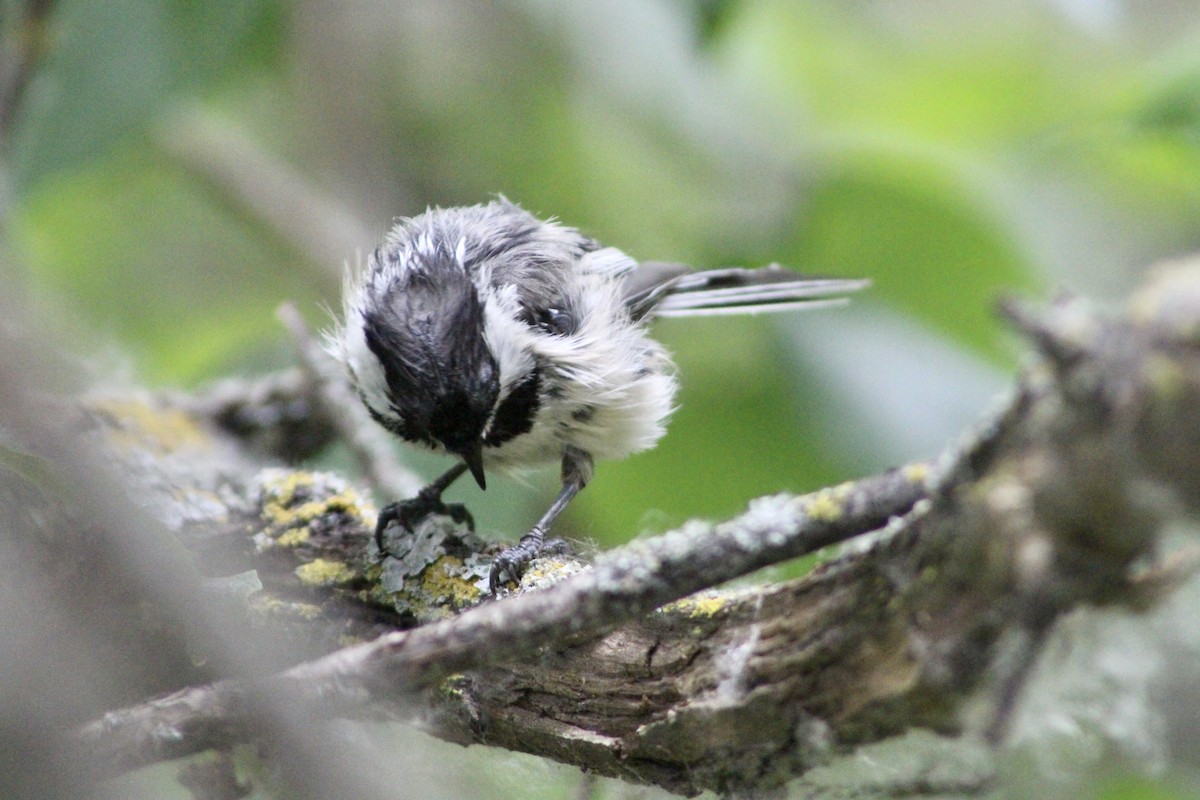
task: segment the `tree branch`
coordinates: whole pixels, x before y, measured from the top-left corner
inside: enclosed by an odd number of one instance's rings
[[[762,497],[738,518],[720,524],[699,523],[601,555],[590,569],[568,559],[543,558],[514,596],[490,603],[479,592],[490,550],[440,517],[418,527],[401,556],[376,564],[368,549],[368,519],[338,481],[299,473],[267,473],[256,477],[256,507],[205,537],[180,533],[185,542],[244,541],[248,520],[255,546],[242,562],[264,586],[249,598],[304,598],[318,609],[298,635],[329,643],[332,630],[367,637],[382,628],[438,619],[413,629],[393,631],[262,678],[222,680],[108,714],[78,729],[76,740],[93,761],[121,769],[257,736],[255,707],[272,699],[321,717],[420,712],[431,732],[454,741],[486,743],[543,755],[595,771],[680,792],[760,790],[780,785],[850,748],[917,728],[986,734],[1001,741],[1041,647],[1063,613],[1085,604],[1140,607],[1189,571],[1156,568],[1164,526],[1200,503],[1200,263],[1165,271],[1135,298],[1128,317],[1102,316],[1079,300],[1063,300],[1040,312],[1010,304],[1006,311],[1044,355],[1024,372],[1008,407],[927,469],[918,465],[802,497]],[[694,593],[756,569],[873,530],[878,531],[801,579],[764,587]]]
[[[590,641],[615,625],[642,616],[669,601],[788,558],[799,556],[876,528],[894,516],[905,513],[921,494],[922,468],[909,468],[806,496],[761,498],[745,515],[721,524],[695,523],[684,529],[600,555],[593,567],[577,573],[544,590],[526,592],[504,602],[486,602],[449,619],[407,631],[391,633],[281,673],[269,687],[253,682],[230,681],[183,692],[141,707],[109,715],[81,730],[81,738],[98,752],[97,763],[108,763],[119,769],[206,749],[234,730],[245,730],[244,714],[253,706],[247,699],[267,687],[295,701],[319,702],[322,714],[347,714],[368,703],[403,701],[407,692],[433,685],[458,672],[512,662],[551,646]]]

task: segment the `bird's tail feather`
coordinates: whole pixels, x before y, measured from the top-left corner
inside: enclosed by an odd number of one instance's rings
[[[870,286],[870,280],[804,277],[776,265],[756,269],[732,268],[686,272],[655,288],[648,312],[652,317],[695,316],[775,312],[801,308],[813,308],[843,304],[849,299],[843,296]]]

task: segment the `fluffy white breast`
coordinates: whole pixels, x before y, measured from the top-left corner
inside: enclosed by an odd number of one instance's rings
[[[532,430],[484,453],[486,462],[496,467],[514,469],[559,459],[566,444],[576,447],[601,460],[622,458],[652,447],[665,432],[665,423],[672,410],[676,387],[674,367],[664,349],[646,335],[644,328],[630,320],[624,308],[616,270],[581,270],[571,287],[571,306],[577,315],[578,329],[570,335],[558,336],[531,329],[515,318],[515,296],[486,310],[489,343],[501,368],[502,397],[536,365],[541,372],[540,403]]]

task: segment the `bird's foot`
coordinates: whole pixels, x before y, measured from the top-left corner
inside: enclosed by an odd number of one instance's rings
[[[489,575],[489,592],[495,596],[503,582],[503,577],[506,573],[514,581],[518,583],[526,567],[545,550],[552,550],[556,552],[564,552],[568,549],[566,543],[561,538],[545,542],[545,532],[536,526],[515,545],[505,549],[494,559]]]

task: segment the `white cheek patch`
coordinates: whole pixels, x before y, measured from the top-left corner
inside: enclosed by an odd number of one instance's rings
[[[487,345],[497,362],[500,374],[500,399],[507,395],[510,390],[524,379],[534,367],[533,351],[535,336],[526,325],[516,318],[519,307],[514,286],[507,286],[493,293],[484,307],[484,337]]]
[[[366,342],[363,311],[357,305],[365,291],[370,291],[375,268],[373,263],[363,270],[348,269],[344,280],[343,299],[343,323],[325,336],[325,349],[334,358],[343,364],[353,387],[360,395],[369,408],[382,417],[394,420],[397,416],[391,402],[385,374],[381,364]]]
[[[385,373],[378,359],[368,346],[360,319],[347,328],[343,337],[344,351],[343,359],[354,383],[368,406],[378,414],[387,418],[396,417],[389,396]]]

